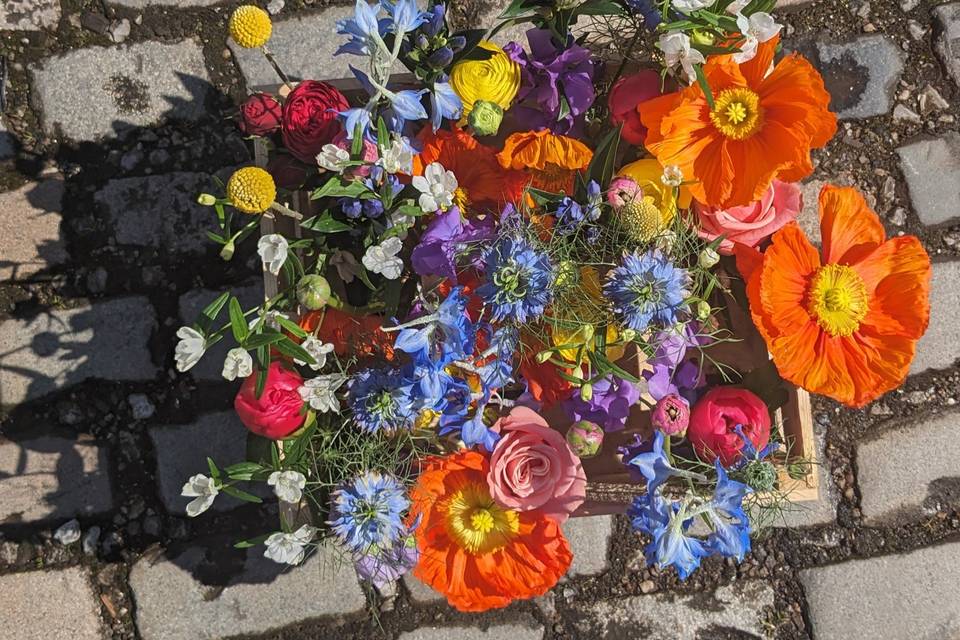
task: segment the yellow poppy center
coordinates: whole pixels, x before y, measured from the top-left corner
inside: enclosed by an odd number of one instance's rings
[[[732,139],[741,140],[751,136],[757,131],[760,125],[761,113],[758,95],[749,89],[745,88],[732,88],[720,92],[715,98],[714,107],[710,113],[710,118],[717,130],[725,136]]]
[[[823,329],[833,337],[852,335],[859,327],[861,322],[869,310],[869,298],[866,286],[860,275],[848,265],[830,264],[817,269],[810,287],[808,311]]]
[[[517,512],[503,508],[496,504],[485,485],[474,483],[466,485],[451,495],[446,504],[446,525],[449,534],[457,544],[471,554],[483,554],[493,552],[505,546],[519,531],[519,518]]]
[[[547,162],[542,170],[533,170],[533,186],[542,190],[554,193],[559,193],[569,191],[569,185],[572,174],[572,170],[553,163]]]

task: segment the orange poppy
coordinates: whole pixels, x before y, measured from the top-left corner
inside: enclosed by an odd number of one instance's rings
[[[394,356],[394,336],[382,331],[383,317],[375,315],[356,316],[331,307],[326,307],[322,309],[305,313],[300,317],[299,326],[304,330],[313,334],[323,342],[333,344],[335,353],[339,356],[354,354],[365,356],[380,356],[392,362]]]
[[[664,166],[677,165],[682,171],[695,198],[705,205],[721,208],[746,204],[760,199],[775,176],[786,182],[796,182],[813,173],[809,150],[824,146],[836,132],[836,116],[828,110],[830,97],[818,72],[798,54],[787,55],[768,73],[779,38],[775,37],[760,45],[754,58],[742,64],[734,62],[731,55],[710,57],[702,69],[714,96],[714,108],[710,109],[703,91],[696,83],[677,92],[646,101],[637,106],[642,123],[649,130],[644,145]]]
[[[459,186],[455,195],[455,202],[465,215],[477,207],[488,206],[499,212],[505,204],[518,202],[530,178],[522,171],[506,170],[499,164],[494,150],[481,144],[468,133],[456,127],[452,130],[441,129],[434,132],[431,127],[425,127],[420,136],[422,150],[414,159],[414,175],[421,175],[426,166],[437,161],[446,169],[455,173]]]
[[[451,605],[462,611],[482,611],[506,606],[515,600],[540,596],[553,587],[566,572],[572,560],[570,548],[558,524],[537,510],[521,512],[500,507],[492,498],[488,486],[489,459],[477,450],[463,450],[445,457],[428,459],[411,492],[411,520],[421,518],[416,534],[420,558],[413,572],[415,576],[445,596]]]
[[[823,250],[822,258],[795,222],[774,233],[771,246],[762,254],[744,245],[736,244],[737,267],[745,279],[753,320],[767,344],[781,376],[810,391],[825,395],[851,406],[860,407],[903,383],[915,352],[915,344],[925,331],[929,320],[930,260],[918,239],[908,235],[887,240],[879,219],[855,189],[826,185],[820,193],[820,219]]]
[[[576,173],[587,169],[593,156],[592,150],[576,139],[554,134],[547,129],[511,134],[505,141],[503,150],[496,156],[502,167],[517,170],[525,170],[530,174],[532,186],[548,192],[573,194],[574,180]]]

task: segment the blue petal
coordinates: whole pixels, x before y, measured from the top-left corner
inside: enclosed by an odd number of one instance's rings
[[[427,118],[427,114],[420,100],[421,95],[427,90],[403,90],[393,93],[390,98],[393,108],[397,115],[405,120],[417,121]]]
[[[379,3],[371,5],[364,0],[357,0],[355,7],[355,22],[359,30],[365,35],[379,34],[379,23],[377,17],[382,7]]]
[[[344,119],[344,128],[348,139],[352,140],[359,123],[361,134],[365,134],[372,124],[370,112],[362,108],[353,108],[339,113],[339,116]]]
[[[422,328],[407,328],[400,331],[395,340],[394,347],[407,353],[413,354],[418,352],[428,350],[430,343],[430,336],[432,332],[432,324]]]
[[[713,527],[713,532],[708,538],[706,544],[708,548],[727,557],[735,558],[740,563],[746,554],[751,549],[750,528],[746,519],[728,520],[712,509],[707,512]]]
[[[647,481],[647,492],[652,495],[660,485],[670,477],[677,474],[677,470],[671,466],[663,449],[664,437],[663,432],[655,431],[652,452],[637,454],[627,464],[636,468],[644,477]]]
[[[671,566],[676,567],[680,579],[684,580],[699,567],[701,558],[709,556],[710,552],[697,538],[687,537],[684,533],[684,527],[676,526],[672,521],[647,548],[648,560],[651,553],[660,567]]]

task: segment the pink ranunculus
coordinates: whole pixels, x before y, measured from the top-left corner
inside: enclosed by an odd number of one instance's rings
[[[304,402],[299,393],[299,388],[303,383],[303,378],[296,372],[285,368],[275,360],[270,366],[263,391],[260,397],[256,396],[256,375],[251,375],[246,378],[234,401],[234,406],[243,424],[254,433],[274,440],[283,438],[297,430],[304,423],[305,415],[302,411]]]
[[[574,454],[561,433],[550,428],[540,415],[527,407],[515,407],[508,416],[499,419],[493,428],[502,435],[491,456],[488,484],[492,497],[503,507],[520,511],[540,509],[543,514],[562,524],[585,500],[586,476],[579,458]]]
[[[688,400],[676,394],[668,394],[658,400],[651,414],[651,422],[655,428],[661,431],[666,435],[683,435],[689,424],[690,410]]]
[[[624,123],[620,136],[629,143],[638,146],[643,144],[646,136],[646,128],[642,125],[637,108],[639,104],[661,95],[661,76],[655,71],[647,69],[622,78],[616,82],[610,91],[608,101],[612,124]]]
[[[735,428],[740,427],[744,436],[749,439],[757,450],[763,449],[769,442],[771,421],[767,406],[760,398],[748,390],[727,386],[720,386],[710,390],[696,403],[691,412],[687,434],[688,439],[701,459],[713,463],[718,457],[725,467],[735,464],[740,456],[744,443]]]
[[[365,162],[374,163],[379,157],[377,144],[363,137],[362,158]],[[352,140],[348,139],[346,132],[340,132],[331,143],[349,152],[352,150]],[[349,169],[350,175],[362,177],[367,177],[370,173],[370,166],[360,166]]]
[[[784,182],[774,179],[761,200],[749,204],[725,209],[713,209],[696,202],[694,208],[701,223],[700,236],[711,241],[722,235],[725,236],[718,248],[719,254],[732,255],[735,242],[754,247],[798,216],[802,209],[802,196],[800,188],[794,184]]]

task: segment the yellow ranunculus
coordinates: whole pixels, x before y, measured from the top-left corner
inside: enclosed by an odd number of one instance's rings
[[[481,41],[477,47],[494,53],[491,57],[483,60],[463,60],[452,67],[450,75],[450,85],[463,102],[463,114],[460,122],[461,126],[466,122],[475,102],[484,101],[493,103],[505,110],[509,108],[519,89],[521,73],[520,66],[507,55],[498,45],[488,41]]]

